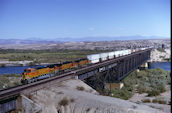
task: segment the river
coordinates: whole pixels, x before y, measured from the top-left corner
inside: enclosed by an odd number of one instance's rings
[[[0,75],[7,74],[22,74],[24,70],[25,69],[31,67],[39,67],[37,66],[8,66],[4,67],[0,67]]]
[[[161,68],[167,71],[171,71],[171,62],[152,62],[150,63],[149,64],[149,69]]]
[[[7,74],[22,74],[22,72],[23,72],[25,68],[32,67],[36,67],[34,66],[7,66],[5,67],[0,67],[0,75]],[[149,67],[150,65],[149,69],[153,69],[158,68],[158,67],[168,71],[171,70],[171,62],[151,62],[153,63],[149,63]]]

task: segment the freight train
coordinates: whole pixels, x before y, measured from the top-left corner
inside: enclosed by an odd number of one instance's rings
[[[25,69],[23,73],[22,72],[22,77],[21,82],[22,84],[26,84],[37,81],[38,80],[44,79],[53,76],[61,74],[59,73],[64,73],[66,71],[78,68],[83,66],[97,63],[112,59],[122,56],[134,53],[135,52],[144,50],[149,48],[151,47],[147,47],[145,48],[129,49],[125,50],[115,51],[103,53],[97,54],[87,55],[87,58],[79,59],[80,60],[71,61],[55,64],[44,66],[39,67],[35,68],[29,68]]]

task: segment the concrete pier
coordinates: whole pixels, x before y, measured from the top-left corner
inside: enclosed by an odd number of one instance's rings
[[[148,69],[148,63],[146,62],[142,64],[139,68],[140,69]]]
[[[109,89],[110,90],[117,88],[117,89],[121,89],[124,85],[124,84],[120,82],[121,83],[107,83],[105,84],[105,88]]]

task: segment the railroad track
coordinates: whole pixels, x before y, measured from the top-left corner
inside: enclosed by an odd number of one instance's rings
[[[143,51],[147,51],[151,49],[147,49],[147,50],[140,51],[127,55],[123,56],[113,59],[101,62],[102,63],[92,64],[94,65],[89,65],[89,66],[78,69],[68,72],[65,73],[57,76],[55,76],[48,78],[35,82],[29,84],[23,85],[21,85],[5,89],[0,90],[0,101],[10,98],[10,97],[19,96],[21,92],[22,91],[32,87],[36,87],[35,86],[47,83],[51,81],[57,80],[62,81],[67,77],[73,77],[81,74],[87,72],[91,71],[100,67],[101,67],[117,62],[122,59],[138,54],[142,53]]]

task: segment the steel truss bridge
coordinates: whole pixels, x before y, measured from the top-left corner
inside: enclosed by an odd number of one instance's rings
[[[148,49],[140,51],[127,55],[119,57],[109,60],[105,61],[95,64],[89,65],[85,67],[80,68],[60,75],[55,76],[45,79],[32,83],[24,85],[20,85],[15,87],[0,90],[0,113],[2,113],[9,112],[9,111],[17,109],[17,105],[18,105],[20,99],[17,99],[22,95],[28,96],[31,92],[33,92],[43,88],[58,82],[73,78],[77,78],[81,80],[83,80],[93,76],[98,73],[106,72],[106,74],[105,78],[109,77],[107,76],[112,76],[111,71],[115,72],[114,73],[113,76],[116,82],[119,82],[127,76],[133,71],[136,69],[138,69],[141,65],[149,60],[150,56],[151,48]]]

